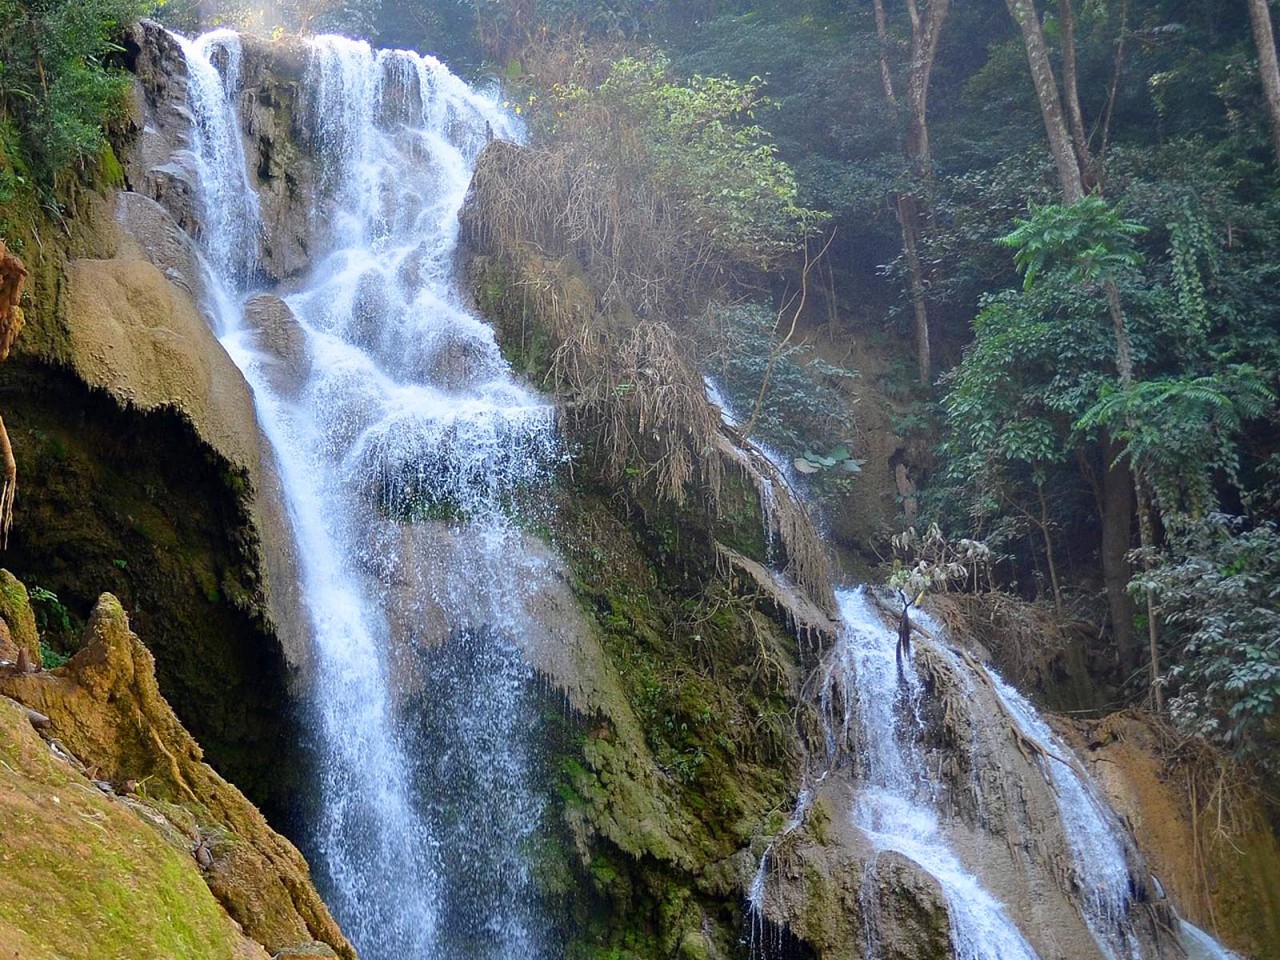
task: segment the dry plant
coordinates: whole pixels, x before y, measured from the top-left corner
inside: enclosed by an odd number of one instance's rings
[[[979,593],[945,593],[933,597],[931,608],[952,635],[972,638],[989,652],[1010,680],[1021,687],[1036,686],[1040,680],[1049,681],[1050,666],[1068,645],[1082,625],[1063,621],[1049,604],[1030,602],[1000,591],[988,591]]]

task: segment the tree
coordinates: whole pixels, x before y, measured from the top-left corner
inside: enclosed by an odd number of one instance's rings
[[[125,27],[143,13],[145,3],[135,0],[0,0],[0,125],[15,127],[32,175],[46,197],[51,197],[55,177],[72,165],[97,155],[105,145],[104,127],[108,121],[122,112],[129,82],[124,72],[109,66],[109,56],[120,49],[117,43]]]
[[[1274,748],[1274,719],[1280,711],[1280,531],[1273,522],[1252,523],[1246,518],[1213,513],[1198,519],[1183,518],[1171,524],[1168,548],[1156,554],[1138,583],[1158,595],[1169,630],[1180,649],[1179,664],[1170,672],[1175,688],[1171,703],[1171,716],[1183,729],[1229,748],[1242,758],[1255,760],[1271,774],[1280,771]]]
[[[1259,75],[1262,84],[1271,126],[1273,152],[1277,163],[1280,163],[1280,66],[1277,62],[1276,44],[1270,12],[1269,0],[1249,0],[1249,13],[1257,54]]]
[[[1006,0],[1007,7],[1022,35],[1029,67],[1049,144],[1058,174],[1064,202],[1071,205],[1085,196],[1080,161],[1075,152],[1065,119],[1061,100],[1039,15],[1033,0]]]
[[[911,36],[906,85],[906,107],[904,147],[912,179],[917,186],[932,178],[933,163],[928,130],[927,114],[928,94],[942,28],[950,8],[950,0],[926,0],[923,17],[916,0],[907,0]],[[913,310],[918,373],[921,383],[928,385],[933,377],[928,310],[925,293],[924,274],[919,251],[922,222],[922,203],[916,187],[899,192],[896,204]],[[899,107],[888,53],[891,43],[883,0],[875,0],[875,19],[880,48],[880,69],[885,100],[897,112]]]

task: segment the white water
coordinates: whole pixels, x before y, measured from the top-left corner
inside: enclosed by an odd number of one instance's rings
[[[317,662],[306,708],[317,744],[318,795],[307,846],[327,900],[364,959],[540,956],[545,949],[525,851],[539,824],[543,806],[531,784],[528,735],[538,722],[527,692],[533,675],[515,643],[524,625],[520,580],[538,574],[503,514],[511,499],[546,480],[560,453],[551,407],[512,381],[488,327],[463,307],[452,277],[458,216],[476,156],[490,135],[513,136],[507,115],[432,59],[329,36],[311,40],[305,107],[324,177],[311,217],[309,247],[324,252],[290,303],[304,336],[311,369],[300,391],[281,396],[266,373],[274,359],[242,311],[262,228],[245,161],[235,106],[241,51],[235,34],[220,32],[182,45],[188,62],[209,310],[215,330],[253,389],[260,421],[279,463]],[[442,611],[448,625],[443,643],[419,650],[419,620],[427,609]],[[403,679],[409,661],[418,687]],[[425,564],[439,576],[413,576]]]
[[[1179,920],[1179,931],[1183,947],[1187,952],[1188,960],[1240,960],[1239,955],[1225,948],[1206,932],[1184,920]]]
[[[1014,718],[1023,735],[1042,749],[1044,772],[1052,786],[1065,837],[1072,854],[1073,878],[1084,918],[1104,955],[1113,960],[1125,954],[1136,960],[1141,953],[1129,919],[1131,895],[1127,839],[1114,813],[1099,798],[1095,787],[1078,767],[1070,748],[1057,737],[1025,698],[1008,684],[994,670],[987,668],[992,686],[1008,713]]]
[[[909,658],[904,663],[904,682],[900,682],[896,655],[897,637],[872,607],[862,589],[837,592],[842,624],[840,636],[827,662],[821,703],[831,750],[840,749],[857,727],[862,775],[851,813],[852,821],[880,851],[895,851],[919,865],[937,881],[947,902],[953,951],[958,960],[1035,960],[1036,955],[998,901],[962,865],[949,846],[939,823],[933,780],[926,767],[919,743],[924,726],[918,714],[920,681]]]

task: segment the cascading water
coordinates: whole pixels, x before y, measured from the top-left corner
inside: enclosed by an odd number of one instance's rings
[[[463,308],[452,277],[458,218],[474,159],[490,135],[513,136],[508,116],[432,59],[331,36],[311,40],[304,83],[306,120],[320,173],[320,190],[310,213],[309,248],[324,252],[289,300],[309,360],[301,383],[281,391],[270,373],[276,359],[244,313],[261,224],[246,168],[236,108],[240,49],[235,34],[222,31],[181,45],[187,60],[209,313],[224,345],[254,390],[260,422],[275,454],[295,540],[316,659],[306,706],[317,742],[318,796],[305,841],[332,909],[364,958],[538,957],[548,948],[526,859],[543,807],[532,781],[529,733],[539,721],[528,691],[534,673],[520,653],[523,584],[540,573],[506,515],[512,500],[545,480],[560,454],[551,407],[513,382],[488,327]],[[434,616],[443,624],[432,638],[419,637],[422,623]]]
[[[1127,840],[1113,812],[1103,804],[1081,770],[1076,768],[1070,748],[1060,740],[1024,697],[1006,683],[994,670],[986,669],[994,691],[1022,734],[1042,750],[1044,772],[1051,782],[1065,837],[1072,854],[1072,868],[1086,922],[1104,955],[1113,960],[1125,955],[1137,960],[1141,954],[1129,920],[1131,889]]]
[[[544,574],[507,517],[528,490],[543,484],[561,454],[551,407],[513,382],[486,325],[463,308],[452,279],[458,215],[476,155],[489,137],[513,135],[508,116],[431,59],[328,36],[309,41],[301,119],[318,170],[306,245],[314,253],[310,275],[287,297],[306,356],[294,383],[281,384],[269,334],[246,313],[264,229],[246,158],[237,108],[243,51],[235,33],[220,31],[181,44],[187,63],[204,302],[216,332],[254,390],[260,421],[276,458],[296,545],[315,659],[307,706],[317,745],[318,795],[304,840],[333,910],[366,960],[553,956],[527,860],[545,811],[534,777],[538,713],[520,640],[528,628],[527,585]],[[910,661],[898,672],[895,637],[859,589],[838,594],[842,626],[821,683],[830,764],[852,737],[859,775],[848,817],[877,851],[900,853],[933,877],[947,903],[953,953],[964,960],[1035,960],[1035,953],[1001,904],[950,847],[922,746],[921,680]],[[1086,779],[1066,763],[1049,769],[1086,921],[1105,956],[1138,953],[1127,932],[1127,840]],[[1024,735],[1050,754],[1068,754],[1028,704],[993,674],[993,688]],[[1184,923],[1181,936],[1191,956],[1232,957],[1204,933]],[[755,919],[763,917],[770,857],[766,854],[749,893]],[[821,773],[813,771],[785,833],[801,826]],[[774,482],[762,479],[761,507],[772,535]]]
[[[923,868],[938,882],[948,906],[952,947],[958,960],[1035,960],[1036,954],[999,903],[963,865],[950,849],[938,819],[933,780],[926,767],[919,743],[924,724],[919,715],[921,682],[909,657],[904,660],[899,674],[896,633],[888,629],[861,589],[837,593],[842,623],[837,646],[828,660],[822,691],[822,711],[831,753],[839,751],[858,725],[861,775],[851,814],[854,823],[878,850],[898,852]]]

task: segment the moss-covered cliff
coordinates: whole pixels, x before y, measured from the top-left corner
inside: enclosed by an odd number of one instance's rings
[[[118,599],[105,593],[93,609],[78,654],[53,672],[0,666],[0,753],[6,758],[0,778],[0,804],[7,808],[0,843],[0,928],[34,957],[260,957],[295,948],[304,956],[356,958],[314,889],[302,857],[239,792],[204,763],[202,751],[174,715],[157,685],[153,658],[132,631]],[[11,629],[31,615],[23,603],[6,604],[3,614]]]

